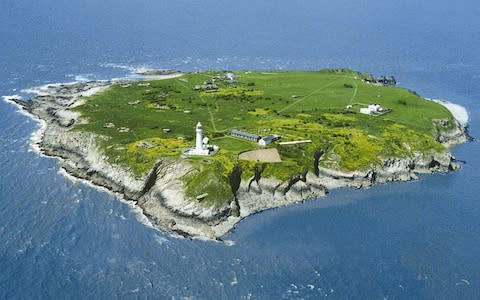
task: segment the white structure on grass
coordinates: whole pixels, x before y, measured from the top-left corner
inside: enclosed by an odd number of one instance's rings
[[[371,104],[366,108],[360,108],[360,113],[366,114],[368,115],[372,114],[376,114],[384,112],[384,108],[378,104]]]
[[[196,135],[196,140],[195,147],[193,148],[188,149],[185,153],[187,155],[207,156],[210,155],[215,154],[219,149],[219,147],[215,145],[209,145],[208,143],[208,139],[207,137],[203,137],[203,130],[202,123],[198,122],[195,129]]]
[[[235,74],[231,72],[227,72],[225,75],[225,78],[231,83],[236,83],[236,76]]]
[[[280,139],[280,135],[274,134],[273,135],[263,136],[258,142],[259,145],[264,146],[268,145],[279,139]]]

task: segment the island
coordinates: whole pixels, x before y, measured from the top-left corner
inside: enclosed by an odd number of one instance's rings
[[[28,100],[12,99],[26,111],[43,122],[41,139],[37,143],[43,154],[59,158],[60,166],[70,174],[111,190],[141,208],[144,214],[161,230],[188,237],[219,239],[227,233],[243,218],[260,211],[324,196],[331,189],[341,187],[363,188],[373,184],[416,179],[418,173],[447,172],[460,167],[450,152],[451,146],[468,141],[467,124],[459,122],[444,105],[423,98],[414,92],[397,86],[393,76],[374,76],[347,69],[329,69],[318,71],[213,71],[183,73],[170,70],[146,71],[142,80],[97,81],[44,86],[40,94]]]

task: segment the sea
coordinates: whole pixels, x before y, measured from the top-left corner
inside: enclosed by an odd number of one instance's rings
[[[67,176],[60,169],[57,159],[40,155],[30,144],[41,125],[10,103],[0,100],[0,299],[456,299],[480,299],[480,160],[480,148],[477,140],[454,147],[453,153],[463,164],[459,171],[446,174],[421,175],[416,181],[379,185],[366,189],[334,189],[327,197],[259,213],[243,220],[220,242],[192,240],[171,236],[155,229],[137,208],[108,192]],[[128,78],[136,79],[135,70],[146,68],[178,69],[184,71],[211,70],[313,70],[344,67],[379,75],[394,75],[400,85],[429,98],[445,99],[468,109],[470,136],[479,137],[480,83],[480,6],[476,0],[445,1],[301,0],[228,1],[224,0],[132,0],[126,1],[98,0],[1,0],[0,5],[0,95],[17,95],[28,99],[36,87],[51,83]]]

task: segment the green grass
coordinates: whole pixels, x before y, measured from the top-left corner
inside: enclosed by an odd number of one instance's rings
[[[206,135],[222,149],[216,156],[205,158],[187,158],[199,171],[197,175],[183,179],[187,186],[187,195],[194,197],[203,191],[218,195],[205,200],[215,202],[228,194],[228,176],[235,164],[240,163],[245,167],[242,177],[253,175],[253,163],[238,162],[238,153],[260,147],[254,143],[228,136],[233,128],[260,134],[261,130],[282,135],[283,140],[311,139],[314,143],[300,147],[278,147],[283,163],[266,164],[263,176],[270,176],[285,180],[294,175],[313,168],[313,153],[320,148],[327,152],[320,165],[345,171],[363,170],[380,163],[382,158],[411,156],[415,150],[424,153],[445,150],[434,139],[437,129],[434,120],[449,119],[453,125],[453,117],[442,105],[426,100],[403,88],[378,86],[363,82],[359,73],[350,70],[336,71],[326,70],[317,72],[237,72],[237,84],[220,83],[218,92],[209,93],[193,90],[194,86],[223,72],[188,73],[179,78],[157,81],[148,81],[149,86],[140,86],[136,82],[128,86],[116,84],[99,94],[86,98],[86,103],[76,108],[89,123],[76,126],[76,130],[83,130],[96,133],[107,138],[100,139],[101,146],[111,162],[125,166],[138,176],[146,174],[156,161],[164,157],[180,158],[183,149],[194,145],[194,127],[198,121],[202,122]],[[372,103],[378,103],[392,110],[389,114],[376,117],[359,114],[359,108]],[[143,141],[153,141],[155,146],[148,148],[138,146]],[[130,128],[129,132],[119,132],[120,127]],[[114,123],[114,128],[104,128],[106,123]],[[346,110],[346,105],[352,105],[351,110]]]
[[[194,199],[198,196],[204,194],[208,194],[202,203],[211,206],[222,206],[229,203],[232,199],[233,195],[229,184],[223,173],[224,166],[215,162],[214,163],[200,168],[198,173],[190,174],[182,178],[186,188],[185,192],[187,197]]]

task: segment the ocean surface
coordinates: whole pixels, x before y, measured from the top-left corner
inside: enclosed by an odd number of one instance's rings
[[[153,229],[137,210],[110,193],[65,177],[54,158],[41,156],[29,147],[31,136],[39,127],[38,123],[19,112],[14,105],[0,100],[0,299],[84,299],[88,298],[157,299],[320,299],[480,299],[480,206],[479,143],[475,141],[455,147],[453,151],[457,158],[466,162],[458,172],[423,176],[414,182],[379,185],[366,190],[333,190],[326,198],[263,212],[245,219],[226,238],[228,244],[176,238]],[[251,70],[300,69],[316,70],[333,67],[347,67],[380,75],[395,75],[400,85],[411,89],[426,97],[449,100],[465,107],[469,111],[471,136],[479,137],[480,81],[480,5],[474,0],[446,1],[300,0],[296,1],[150,0],[112,1],[1,0],[0,8],[0,95],[19,95],[29,98],[28,89],[49,83],[132,77],[135,68],[173,68],[185,71],[214,69]]]

